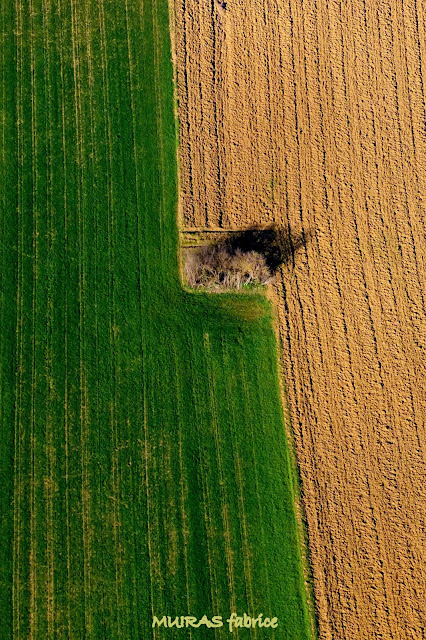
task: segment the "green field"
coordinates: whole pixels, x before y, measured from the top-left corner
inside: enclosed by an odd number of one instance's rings
[[[269,638],[295,640],[311,638],[293,502],[292,480],[279,395],[275,343],[267,304],[261,296],[209,296],[184,292],[179,285],[176,213],[176,129],[173,112],[173,88],[167,0],[3,0],[1,5],[0,306],[0,457],[1,487],[0,608],[2,640],[201,638]],[[151,629],[153,615],[229,616],[231,611],[279,618],[279,628],[229,634],[228,629]]]

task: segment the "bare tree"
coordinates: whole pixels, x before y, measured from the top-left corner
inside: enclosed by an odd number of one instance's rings
[[[212,290],[225,289],[238,289],[244,286],[251,285],[268,284],[272,279],[272,275],[267,265],[265,256],[256,251],[244,251],[238,248],[234,250],[225,242],[218,245],[203,246],[186,252],[185,269],[185,277],[189,286],[195,288],[208,288]]]

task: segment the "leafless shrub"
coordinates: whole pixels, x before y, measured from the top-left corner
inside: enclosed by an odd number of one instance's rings
[[[234,250],[226,243],[216,245],[202,246],[186,252],[185,269],[185,277],[189,286],[195,288],[208,288],[213,290],[222,289],[237,289],[249,285],[268,284],[272,279],[272,275],[267,265],[265,256],[256,251],[243,251],[238,248]]]

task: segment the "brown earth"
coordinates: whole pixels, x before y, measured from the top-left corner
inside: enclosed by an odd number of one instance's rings
[[[426,178],[426,7],[417,0],[229,0],[224,8],[214,0],[172,0],[177,71],[181,145],[181,221],[185,227],[238,227],[275,221],[289,228],[293,245],[306,240],[281,269],[274,292],[279,311],[284,370],[304,496],[320,638],[333,640],[418,639],[426,637],[426,444],[425,439],[426,389],[426,232],[425,228]]]

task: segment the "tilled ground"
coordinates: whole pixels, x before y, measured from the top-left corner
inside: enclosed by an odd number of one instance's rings
[[[243,227],[255,223],[277,222],[289,229],[291,250],[273,288],[279,313],[283,366],[302,481],[321,640],[425,639],[426,458],[426,342],[425,285],[426,111],[425,107],[426,9],[414,0],[257,0],[229,0],[224,7],[213,0],[172,1],[180,119],[181,189],[180,215],[183,227]]]

